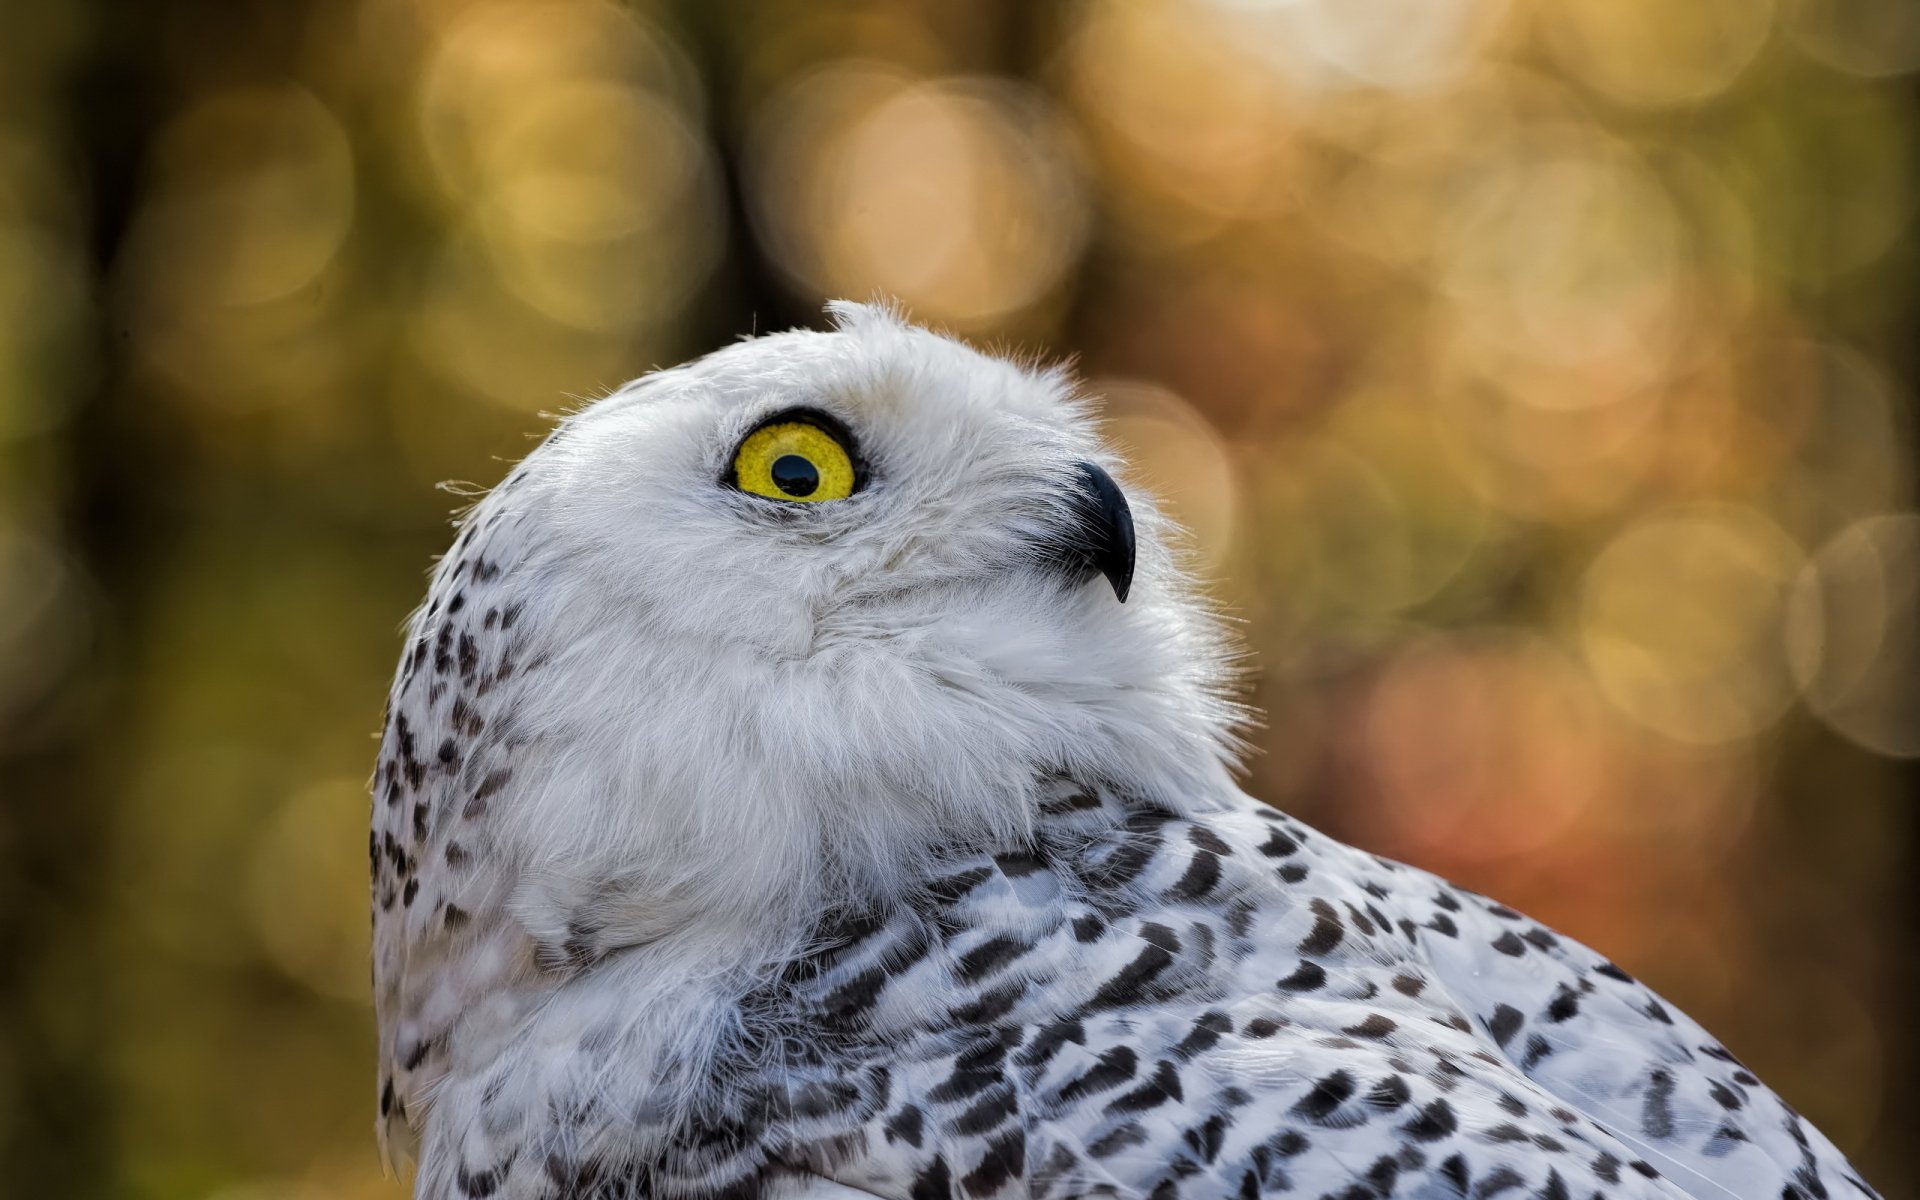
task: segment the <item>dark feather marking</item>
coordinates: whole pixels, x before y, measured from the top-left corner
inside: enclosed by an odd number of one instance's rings
[[[1642,1130],[1649,1136],[1662,1139],[1672,1137],[1674,1132],[1674,1120],[1671,1104],[1671,1098],[1675,1089],[1674,1075],[1664,1069],[1657,1069],[1652,1072],[1643,1102],[1642,1117]]]
[[[1186,871],[1178,882],[1165,893],[1166,899],[1175,902],[1191,902],[1202,898],[1209,894],[1218,883],[1222,874],[1221,858],[1214,853],[1201,852],[1195,854]]]
[[[931,1163],[916,1176],[909,1194],[911,1200],[952,1200],[952,1191],[949,1170],[944,1156],[936,1155]]]
[[[1171,1052],[1182,1061],[1187,1061],[1215,1046],[1223,1035],[1232,1031],[1232,1020],[1222,1011],[1210,1010],[1199,1017],[1186,1037]]]
[[[1278,858],[1290,856],[1298,851],[1300,846],[1297,841],[1278,830],[1271,830],[1268,839],[1258,850],[1265,856]]]
[[[1087,1043],[1085,1029],[1080,1021],[1070,1019],[1054,1022],[1041,1026],[1016,1058],[1016,1062],[1023,1068],[1042,1067],[1049,1062],[1063,1045],[1069,1042],[1083,1046]]]
[[[883,1131],[890,1144],[897,1140],[904,1141],[915,1149],[921,1148],[923,1141],[924,1115],[917,1106],[908,1105],[890,1118],[885,1125]]]
[[[1322,987],[1326,980],[1325,970],[1317,963],[1310,961],[1302,961],[1295,971],[1276,983],[1276,987],[1282,990],[1297,992],[1311,991]]]
[[[1105,1111],[1111,1115],[1144,1111],[1169,1101],[1179,1102],[1185,1098],[1177,1071],[1171,1062],[1163,1059],[1158,1062],[1153,1076],[1138,1087],[1118,1097],[1108,1105]]]
[[[1486,1026],[1498,1045],[1504,1047],[1524,1022],[1524,1018],[1518,1009],[1506,1004],[1499,1004],[1492,1015]]]
[[[1377,1039],[1385,1037],[1399,1027],[1395,1021],[1383,1014],[1375,1012],[1368,1015],[1363,1021],[1345,1028],[1343,1032],[1351,1036]]]
[[[1445,1099],[1436,1099],[1423,1107],[1416,1116],[1400,1128],[1411,1137],[1420,1142],[1436,1141],[1451,1136],[1458,1128],[1458,1121],[1450,1104]]]
[[[1188,826],[1188,837],[1190,842],[1201,850],[1222,856],[1232,856],[1232,847],[1217,834],[1203,824],[1195,823]]]
[[[1351,1074],[1344,1070],[1337,1070],[1316,1081],[1308,1095],[1294,1105],[1290,1112],[1321,1124],[1337,1123],[1331,1120],[1338,1109],[1350,1099],[1356,1090],[1356,1084]]]
[[[991,1142],[976,1168],[960,1181],[969,1194],[976,1196],[988,1195],[997,1190],[1011,1179],[1022,1176],[1025,1168],[1025,1130],[1014,1129]]]
[[[978,982],[1032,949],[1032,944],[1004,935],[1000,935],[987,940],[961,956],[957,965],[957,974],[962,981],[969,984]]]
[[[1077,1100],[1091,1094],[1116,1087],[1134,1078],[1138,1069],[1138,1056],[1132,1048],[1120,1044],[1102,1053],[1095,1065],[1079,1076],[1062,1085],[1058,1092],[1058,1099],[1065,1101]]]
[[[961,1136],[978,1136],[1004,1124],[1018,1112],[1018,1098],[1010,1087],[1003,1087],[993,1091],[974,1103],[949,1125],[950,1131]]]
[[[1028,984],[1023,981],[1017,981],[1002,985],[984,993],[972,1002],[949,1010],[950,1017],[956,1022],[963,1025],[987,1025],[999,1020],[1012,1010],[1027,990]]]
[[[1405,1105],[1411,1097],[1410,1086],[1404,1078],[1397,1074],[1384,1077],[1367,1093],[1366,1101],[1369,1106],[1382,1111],[1393,1111]]]
[[[1298,952],[1304,955],[1316,957],[1329,953],[1344,938],[1344,928],[1337,912],[1329,902],[1316,896],[1308,905],[1315,915],[1315,921],[1309,935],[1298,945]]]
[[[1125,967],[1103,985],[1087,1003],[1086,1007],[1091,1010],[1121,1006],[1136,1001],[1151,982],[1174,963],[1173,955],[1160,946],[1149,944]]]
[[[1088,1153],[1096,1158],[1107,1158],[1120,1151],[1144,1144],[1148,1139],[1148,1135],[1138,1123],[1130,1121],[1117,1127],[1088,1145]]]
[[[1579,1011],[1579,995],[1563,983],[1546,1009],[1548,1022],[1560,1023],[1569,1019]]]

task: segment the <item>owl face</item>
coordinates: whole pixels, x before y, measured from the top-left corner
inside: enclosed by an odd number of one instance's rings
[[[648,637],[702,644],[713,653],[753,655],[795,671],[835,671],[865,652],[911,662],[915,645],[959,652],[1007,679],[1043,684],[1027,640],[1040,637],[1061,647],[1087,636],[1122,637],[1129,620],[1116,603],[1131,593],[1135,556],[1134,508],[1103,464],[1111,461],[1059,377],[1033,374],[918,329],[872,320],[829,334],[785,334],[740,344],[679,370],[653,376],[580,415],[526,466],[530,485],[543,493],[543,531],[598,604],[616,597],[648,623]],[[987,644],[959,648],[989,628],[1025,661],[1006,661]],[[1141,592],[1148,608],[1164,555],[1148,551]],[[1148,539],[1161,536],[1158,519],[1147,509],[1140,522]]]

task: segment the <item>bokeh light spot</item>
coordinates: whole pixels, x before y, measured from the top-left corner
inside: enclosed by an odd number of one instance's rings
[[[1708,505],[1646,518],[1622,531],[1593,561],[1582,582],[1579,633],[1587,664],[1602,692],[1624,712],[1656,731],[1686,743],[1719,743],[1753,736],[1786,710],[1794,695],[1779,636],[1789,588],[1803,561],[1799,549],[1779,527],[1756,509],[1731,505]]]
[[[339,367],[337,333],[323,327],[327,309],[313,299],[346,244],[355,213],[355,175],[349,139],[335,115],[308,91],[288,87],[229,91],[200,102],[174,119],[160,137],[150,168],[150,191],[120,267],[122,292],[140,354],[190,398],[235,411],[257,409],[313,393]]]
[[[1131,236],[1153,244],[1184,242],[1218,229],[1223,218],[1275,214],[1293,197],[1295,160],[1301,149],[1302,120],[1294,90],[1238,31],[1233,15],[1196,0],[1109,0],[1085,5],[1062,59],[1068,92],[1104,171],[1119,185],[1106,190]]]
[[[1513,146],[1514,158],[1485,165],[1479,185],[1442,232],[1439,270],[1461,332],[1481,344],[1568,365],[1609,365],[1615,373],[1631,362],[1649,379],[1660,371],[1680,315],[1678,284],[1684,235],[1659,181],[1621,147],[1588,134],[1561,128]],[[1552,392],[1533,396],[1544,406],[1578,401]]]
[[[1406,91],[1430,88],[1457,79],[1475,66],[1478,51],[1497,27],[1509,6],[1502,0],[1214,0],[1220,7],[1243,17],[1242,35],[1254,48],[1306,81],[1324,85],[1329,74],[1349,82]]]
[[[1920,6],[1909,0],[1789,0],[1786,6],[1786,24],[1793,37],[1810,55],[1843,71],[1864,76],[1890,76],[1920,70]]]
[[[27,223],[11,224],[0,218],[0,321],[0,445],[47,431],[68,416],[71,391],[68,382],[87,377],[75,364],[80,322],[85,308],[81,261],[59,240]],[[0,145],[0,171],[6,170],[5,147]]]
[[[653,93],[697,121],[693,71],[676,45],[631,8],[596,0],[553,0],[543,3],[497,0],[454,7],[433,45],[433,53],[417,99],[417,123],[437,185],[453,198],[488,195],[498,181],[497,142],[525,131],[524,114],[552,102],[552,95],[575,85],[611,84]],[[608,137],[587,125],[568,131],[594,147],[605,147]]]
[[[1773,0],[1689,0],[1681,5],[1662,0],[1551,0],[1540,6],[1555,51],[1568,68],[1610,98],[1630,104],[1656,106],[1698,103],[1726,89],[1754,59],[1771,31]]]
[[[486,2],[449,19],[416,100],[417,129],[432,168],[427,184],[448,215],[413,312],[414,345],[439,372],[509,412],[548,410],[558,394],[593,394],[615,386],[655,349],[704,284],[723,249],[719,185],[712,152],[702,132],[692,70],[672,38],[634,12],[595,0],[560,0],[545,4]],[[412,414],[430,425],[439,414]]]
[[[964,330],[980,330],[1040,301],[1058,283],[1081,249],[1088,228],[1079,153],[1068,129],[1039,91],[999,81],[961,79],[917,84],[879,67],[843,66],[820,72],[766,105],[759,115],[750,167],[755,223],[769,252],[802,290],[817,297],[891,295],[920,317]]]
[[[1167,389],[1132,381],[1111,380],[1090,382],[1088,390],[1101,398],[1102,431],[1128,462],[1130,474],[1166,505],[1167,512],[1186,530],[1198,564],[1204,571],[1217,567],[1233,545],[1238,494],[1235,463],[1219,432],[1187,402]]]
[[[1362,757],[1381,806],[1379,819],[1423,853],[1492,860],[1528,852],[1556,838],[1610,783],[1607,715],[1577,665],[1545,640],[1504,632],[1483,632],[1414,641],[1394,656],[1372,688],[1365,709]]]
[[[1808,707],[1835,732],[1877,753],[1902,757],[1920,756],[1920,515],[1905,513],[1868,517],[1849,526],[1818,551],[1796,580],[1786,629],[1790,661]]]
[[[31,746],[32,726],[25,716],[45,700],[91,638],[90,597],[61,546],[42,532],[0,519],[0,719],[0,752]]]
[[[364,837],[359,830],[365,821],[364,787],[355,779],[319,783],[289,798],[265,824],[247,857],[249,910],[254,930],[271,961],[292,978],[322,994],[357,1003],[364,995],[369,944],[359,891],[365,872]]]
[[[201,103],[174,120],[163,135],[155,164],[158,198],[148,211],[150,253],[163,253],[174,260],[163,265],[184,275],[174,296],[212,308],[261,304],[306,286],[341,249],[354,215],[354,178],[348,138],[334,115],[308,91],[289,89],[228,92]]]

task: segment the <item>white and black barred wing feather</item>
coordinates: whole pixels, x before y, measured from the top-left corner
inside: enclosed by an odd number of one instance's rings
[[[774,990],[748,1000],[772,1027],[807,1031],[768,1072],[723,1094],[698,1136],[656,1162],[645,1189],[664,1196],[810,1187],[813,1179],[882,1196],[1363,1197],[1871,1197],[1832,1146],[1707,1035],[1605,960],[1500,906],[1424,873],[1360,853],[1253,804],[1194,821],[1070,793],[1045,817],[1036,850],[955,863],[908,908],[882,921],[846,923]]]

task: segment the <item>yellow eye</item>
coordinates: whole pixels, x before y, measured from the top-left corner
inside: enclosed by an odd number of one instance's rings
[[[756,430],[741,443],[734,460],[734,484],[743,491],[779,500],[812,502],[842,499],[852,495],[857,483],[853,459],[839,438],[816,424],[798,420],[773,422]]]

